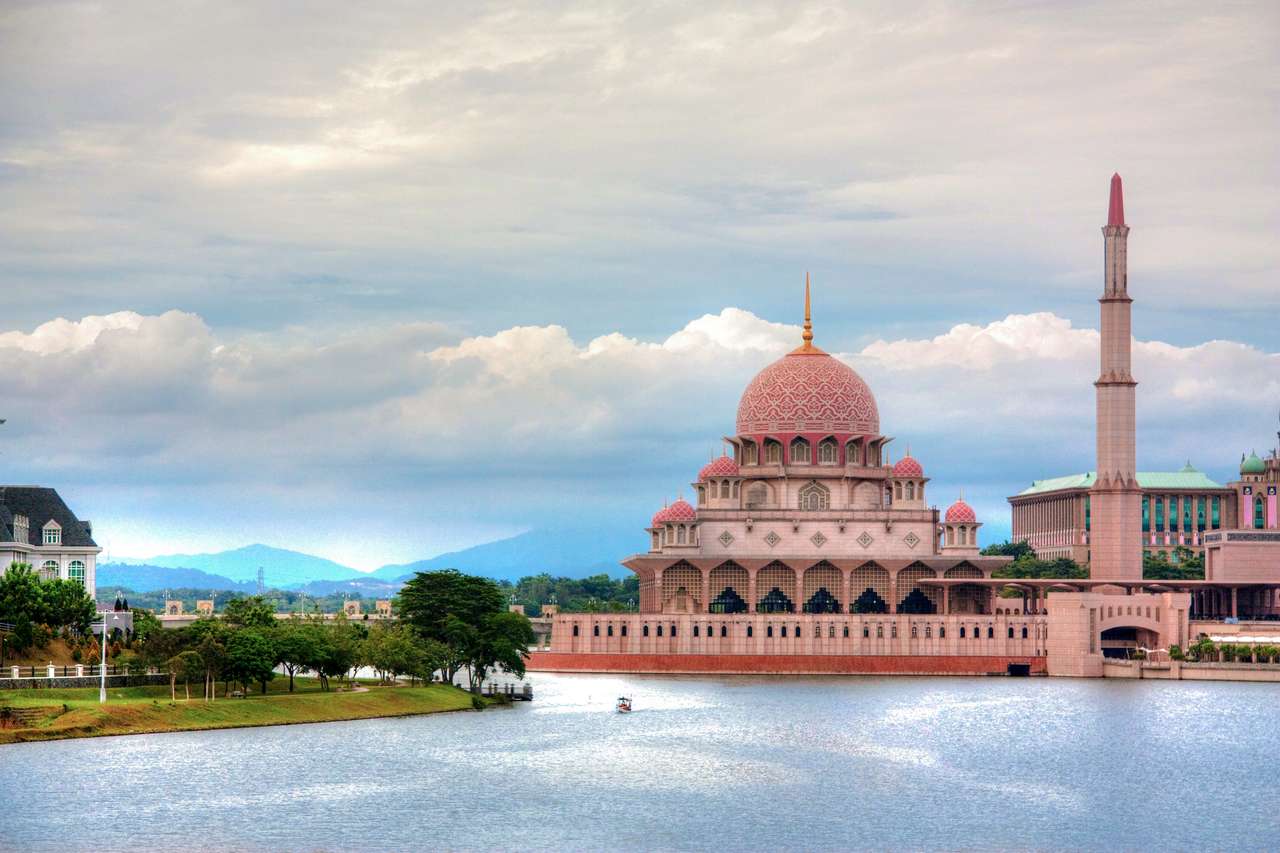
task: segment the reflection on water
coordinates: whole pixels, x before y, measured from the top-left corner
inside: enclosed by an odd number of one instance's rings
[[[1080,681],[1051,679],[700,678],[534,675],[536,702],[508,710],[304,726],[86,740],[0,747],[0,849],[123,850],[178,848],[254,850],[423,849],[829,849],[874,848],[1274,849],[1280,846],[1280,823],[1271,792],[1280,733],[1280,689],[1271,685]],[[634,697],[633,714],[612,713],[618,695]],[[105,784],[91,791],[88,780],[97,775]]]

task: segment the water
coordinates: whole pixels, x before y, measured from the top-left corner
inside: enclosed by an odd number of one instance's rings
[[[1280,818],[1274,785],[1280,740],[1280,687],[1260,684],[1133,682],[1051,679],[692,678],[535,675],[536,702],[507,710],[289,727],[81,740],[0,747],[0,848],[38,851],[171,849],[316,850],[528,849],[532,850],[956,848],[1133,850],[1280,849]],[[633,695],[637,710],[629,716],[611,713],[617,695]]]

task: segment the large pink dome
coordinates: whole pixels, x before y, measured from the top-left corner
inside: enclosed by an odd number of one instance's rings
[[[878,407],[871,390],[852,368],[828,354],[815,349],[788,354],[765,368],[751,381],[742,396],[737,413],[737,434],[754,435],[769,433],[827,433],[879,435]]]

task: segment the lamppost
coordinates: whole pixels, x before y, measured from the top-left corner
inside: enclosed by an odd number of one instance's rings
[[[99,698],[100,704],[104,704],[106,700],[106,687],[105,685],[106,673],[105,667],[106,663],[107,626],[106,622],[107,613],[102,614],[101,631],[101,653],[100,676],[100,693]],[[113,622],[119,622],[119,613],[114,613],[110,616]]]

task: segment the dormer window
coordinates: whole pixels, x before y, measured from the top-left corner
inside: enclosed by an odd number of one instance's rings
[[[42,540],[44,545],[58,545],[62,543],[62,533],[60,525],[55,521],[51,520],[43,527],[43,538]]]

